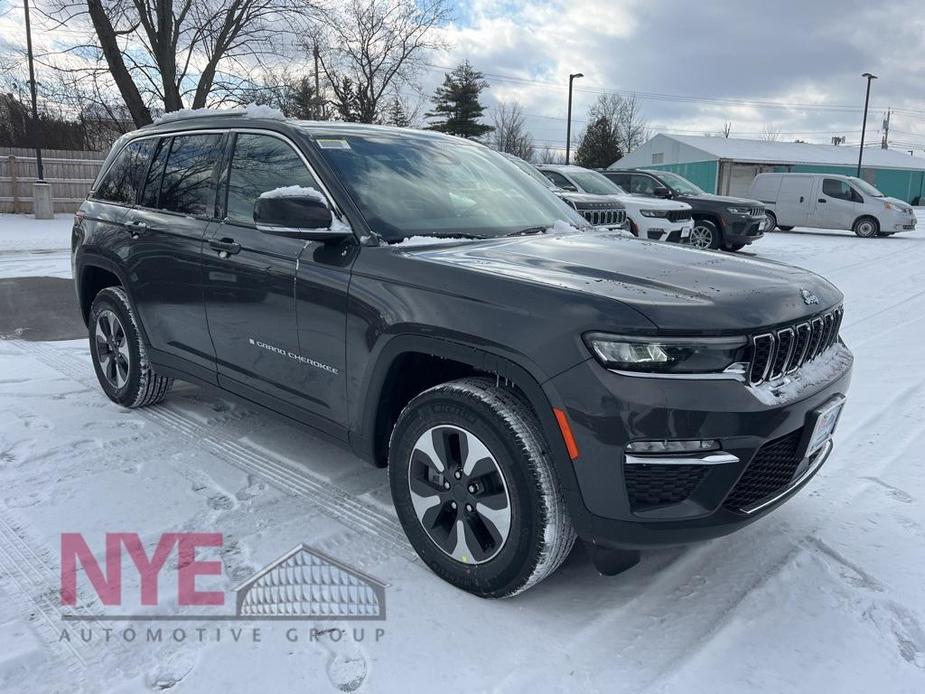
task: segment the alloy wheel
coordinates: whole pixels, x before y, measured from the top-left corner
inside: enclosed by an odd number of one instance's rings
[[[690,233],[689,241],[690,245],[696,247],[696,248],[707,249],[711,248],[713,243],[713,234],[712,230],[704,226],[695,226]]]
[[[479,438],[467,430],[451,425],[438,425],[427,430],[418,438],[412,451],[408,474],[408,482],[415,514],[429,538],[445,554],[464,564],[479,564],[489,561],[501,551],[510,533],[512,518],[511,503],[503,473],[493,455]]]
[[[97,358],[101,369],[108,382],[117,389],[123,388],[128,378],[131,358],[125,331],[119,319],[113,311],[107,309],[101,312],[98,316],[94,333],[95,337]]]

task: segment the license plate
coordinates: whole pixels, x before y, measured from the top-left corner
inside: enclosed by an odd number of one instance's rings
[[[685,226],[681,228],[681,232],[680,235],[682,239],[689,238],[691,231],[693,227],[691,226]]]
[[[845,400],[844,396],[839,396],[831,401],[815,412],[816,416],[815,424],[806,451],[806,455],[810,456],[826,443],[832,436],[837,425]]]

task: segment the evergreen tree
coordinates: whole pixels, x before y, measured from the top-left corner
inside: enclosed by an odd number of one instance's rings
[[[612,119],[605,115],[600,115],[589,124],[582,136],[575,158],[576,164],[588,168],[606,168],[616,161],[622,158],[623,154],[615,125]]]
[[[406,110],[400,98],[396,95],[390,103],[388,107],[385,119],[386,124],[399,127],[411,127],[411,119]]]
[[[427,118],[438,119],[427,128],[470,139],[478,138],[493,130],[493,127],[479,122],[485,109],[479,101],[480,93],[489,86],[480,72],[475,69],[466,61],[444,77],[444,83],[437,88],[432,100],[435,105],[433,111],[425,114]]]

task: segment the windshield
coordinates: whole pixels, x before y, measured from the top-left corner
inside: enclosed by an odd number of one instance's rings
[[[382,130],[357,133],[340,131],[316,136],[319,149],[350,193],[372,230],[388,242],[395,242],[414,236],[485,238],[505,236],[529,229],[552,227],[560,220],[577,227],[586,225],[583,218],[546,188],[518,172],[500,155],[481,145],[457,138],[427,136]]]
[[[850,177],[852,184],[864,194],[871,197],[885,197],[883,193],[867,182],[857,177]]]
[[[569,171],[568,175],[581,190],[582,192],[601,195],[608,195],[625,194],[624,190],[600,173],[588,170],[586,171]]]
[[[520,170],[527,174],[532,178],[543,185],[543,186],[555,191],[558,187],[547,178],[537,169],[527,162],[519,158],[512,155],[505,155],[505,158],[513,164]]]
[[[653,173],[666,184],[682,195],[694,195],[698,196],[707,194],[703,190],[680,175],[669,172],[658,171]]]

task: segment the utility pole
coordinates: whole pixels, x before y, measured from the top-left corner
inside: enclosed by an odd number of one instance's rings
[[[41,136],[37,105],[37,88],[35,76],[31,29],[29,0],[24,0],[24,14],[26,29],[27,51],[31,100],[32,126],[33,143],[36,155],[37,179],[33,184],[32,209],[34,217],[38,219],[54,219],[53,199],[50,186],[44,181],[44,169],[42,157]]]
[[[883,123],[883,133],[881,145],[881,148],[885,150],[888,149],[888,141],[890,124],[891,114],[891,109],[888,109],[885,119]]]
[[[313,116],[315,120],[321,120],[321,102],[320,87],[319,64],[319,51],[317,45],[317,43],[313,42],[314,74],[315,89],[314,100],[315,104]]]
[[[861,174],[866,126],[868,112],[871,83],[871,81],[878,77],[870,73],[865,73],[861,76],[867,79],[867,85],[863,119],[857,171],[857,177],[861,179]]]
[[[567,113],[567,134],[565,163],[568,165],[570,162],[570,150],[571,128],[572,99],[573,87],[573,80],[584,77],[582,73],[569,74],[568,106]]]

